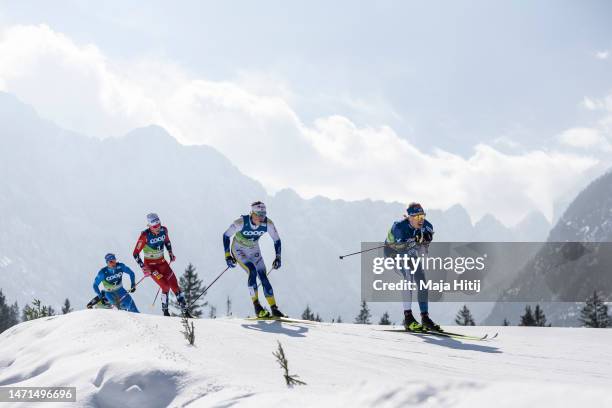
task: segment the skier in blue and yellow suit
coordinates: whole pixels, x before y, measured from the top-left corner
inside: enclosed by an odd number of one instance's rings
[[[410,203],[407,209],[407,215],[402,220],[394,222],[385,241],[385,257],[393,257],[397,254],[406,254],[411,257],[417,257],[421,254],[426,254],[433,237],[434,232],[432,224],[425,219],[426,215],[420,203]],[[406,279],[416,282],[419,287],[417,294],[418,302],[421,314],[421,325],[417,322],[412,312],[412,291],[406,290],[402,292],[404,311],[404,323],[406,330],[413,331],[434,330],[439,331],[440,327],[430,319],[428,307],[428,290],[420,288],[419,282],[425,281],[425,274],[421,265],[414,272],[407,269],[402,269],[395,271]]]
[[[261,236],[268,232],[273,241],[276,255],[272,265],[272,269],[279,269],[281,265],[281,241],[274,223],[267,216],[267,211],[264,203],[258,201],[251,204],[251,213],[235,220],[223,234],[223,243],[227,265],[233,268],[238,263],[248,274],[247,284],[255,310],[256,317],[263,318],[270,318],[270,314],[260,303],[258,299],[258,292],[257,277],[261,282],[264,294],[274,317],[285,317],[277,305],[272,286],[267,276],[266,268],[258,242]],[[230,240],[233,235],[233,239],[230,247]]]
[[[136,290],[135,281],[135,275],[133,271],[123,263],[118,263],[114,254],[109,253],[105,257],[107,266],[101,269],[96,276],[93,284],[93,288],[99,299],[105,298],[110,304],[114,305],[123,310],[138,313],[139,312],[131,296],[122,286],[122,277],[124,273],[129,275],[131,282],[131,288],[129,292],[132,293]],[[99,290],[100,283],[102,283],[104,290]]]

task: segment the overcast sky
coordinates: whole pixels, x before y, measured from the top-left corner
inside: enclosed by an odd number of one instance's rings
[[[0,3],[0,89],[12,93],[61,126],[97,137],[118,137],[137,126],[156,123],[168,129],[182,144],[211,144],[231,159],[244,173],[261,181],[271,192],[289,186],[305,197],[319,194],[334,198],[421,201],[428,208],[446,208],[456,203],[464,205],[475,220],[489,212],[511,225],[536,208],[551,219],[554,202],[612,164],[612,2],[589,1],[439,2],[394,1],[224,2],[82,2],[4,1]]]

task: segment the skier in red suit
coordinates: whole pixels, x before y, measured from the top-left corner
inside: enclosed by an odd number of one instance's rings
[[[147,215],[148,228],[141,233],[137,241],[133,254],[136,261],[142,269],[145,276],[151,276],[156,283],[160,286],[162,293],[161,299],[162,305],[162,311],[165,316],[170,316],[168,309],[168,294],[171,289],[173,291],[185,317],[192,317],[186,304],[185,298],[179,286],[175,275],[164,256],[164,248],[167,249],[171,262],[175,261],[176,258],[173,253],[171,244],[168,233],[168,229],[162,225],[157,214],[152,213]],[[142,251],[144,254],[144,263],[140,256]]]

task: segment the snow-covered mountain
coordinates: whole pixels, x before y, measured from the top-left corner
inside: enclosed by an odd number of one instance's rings
[[[264,406],[325,407],[498,407],[612,407],[612,396],[609,391],[612,330],[508,327],[466,327],[461,330],[472,334],[499,331],[499,338],[489,341],[467,341],[381,331],[390,327],[344,324],[293,324],[232,319],[195,320],[195,346],[188,345],[181,333],[181,319],[106,310],[87,310],[22,323],[0,334],[0,386],[71,386],[77,389],[77,402],[54,406],[87,407],[260,407]],[[281,370],[272,354],[278,348],[277,341],[281,342],[289,363],[289,373],[298,375],[307,385],[287,388]],[[17,403],[2,406],[22,407]]]
[[[561,218],[551,231],[549,237],[549,241],[556,242],[612,242],[612,170],[590,183],[574,200],[567,209]]]
[[[540,304],[555,298],[568,299],[567,294],[571,293],[579,299],[586,299],[595,289],[609,297],[612,292],[612,272],[609,268],[612,263],[612,254],[608,243],[612,242],[612,170],[592,182],[573,201],[551,231],[547,242],[560,244],[558,245],[545,247],[527,264],[511,286],[513,292],[504,297],[505,302],[497,304],[489,317],[485,320],[485,324],[494,324],[502,321],[504,317],[517,317],[523,311],[524,303],[506,303],[518,298],[542,296]],[[564,302],[544,303],[544,309],[549,320],[554,325],[578,325],[580,304]],[[567,258],[573,262],[559,263],[559,252],[576,252],[578,256]],[[598,262],[594,262],[594,257],[579,255],[585,251],[596,253]],[[579,243],[592,243],[585,246]]]
[[[0,276],[0,285],[10,302],[17,300],[21,306],[35,297],[57,307],[67,296],[78,309],[94,295],[91,286],[94,275],[103,264],[103,255],[111,250],[130,266],[135,267],[131,254],[136,238],[145,225],[145,214],[152,211],[159,213],[164,224],[168,226],[178,260],[173,267],[180,274],[189,261],[195,264],[202,279],[207,284],[225,267],[220,235],[236,217],[248,211],[249,203],[260,198],[266,201],[283,240],[283,268],[271,275],[280,305],[289,313],[298,316],[308,303],[327,320],[340,315],[346,320],[356,316],[359,300],[359,257],[340,262],[337,255],[359,249],[362,241],[383,240],[392,221],[402,218],[404,204],[368,200],[353,202],[318,197],[306,200],[291,190],[283,190],[270,197],[261,184],[245,175],[215,149],[205,146],[182,146],[161,127],[151,126],[137,129],[123,137],[101,140],[76,134],[42,119],[31,109],[9,94],[0,93]],[[540,221],[509,229],[489,215],[474,226],[466,210],[457,204],[446,211],[430,210],[427,215],[437,229],[436,239],[441,241],[506,240],[545,239],[549,225]],[[244,272],[236,268],[220,279],[207,297],[224,315],[226,297],[231,297],[235,314],[251,313]],[[134,295],[141,306],[152,303],[157,287],[146,280]],[[264,238],[264,256],[271,263],[272,244]],[[375,317],[394,305],[373,305]],[[274,160],[255,151],[252,160]],[[392,311],[392,318],[399,322],[401,310]]]

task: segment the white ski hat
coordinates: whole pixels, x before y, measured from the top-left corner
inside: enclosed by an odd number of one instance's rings
[[[147,214],[147,222],[148,226],[153,226],[158,225],[160,224],[160,220],[158,215],[154,213],[149,213],[151,214]]]
[[[264,203],[260,201],[257,201],[251,204],[251,212],[259,216],[265,217],[267,212],[266,211],[266,207]]]

